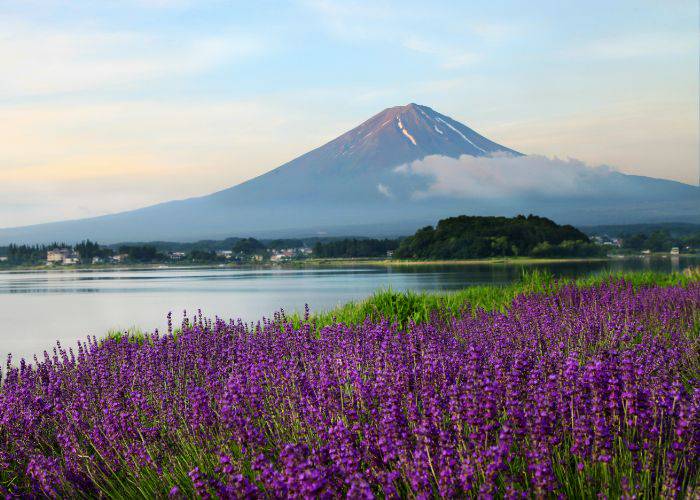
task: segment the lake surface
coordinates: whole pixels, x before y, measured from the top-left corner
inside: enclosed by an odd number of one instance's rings
[[[133,270],[69,270],[0,272],[0,358],[2,365],[9,352],[15,360],[51,349],[59,339],[64,346],[74,346],[76,341],[91,335],[102,336],[109,330],[136,327],[149,331],[155,329],[166,330],[166,314],[172,310],[175,324],[179,323],[184,309],[191,314],[202,308],[204,315],[253,321],[283,308],[287,311],[300,310],[308,303],[312,310],[328,309],[351,300],[366,297],[377,289],[390,287],[396,290],[450,290],[478,284],[501,284],[519,279],[524,269],[545,269],[560,277],[572,277],[610,270],[652,270],[668,272],[700,263],[697,257],[656,257],[624,259],[601,262],[584,262],[526,265],[497,265],[365,267],[295,269],[232,269],[208,268]]]

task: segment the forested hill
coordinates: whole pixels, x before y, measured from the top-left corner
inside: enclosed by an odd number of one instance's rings
[[[459,216],[440,220],[435,228],[428,226],[419,230],[413,235],[403,240],[394,255],[399,258],[436,259],[463,259],[505,256],[534,256],[538,257],[553,256],[590,256],[600,254],[600,249],[591,243],[586,235],[571,225],[559,225],[547,218],[532,215],[526,216],[520,215],[512,218],[503,217]]]

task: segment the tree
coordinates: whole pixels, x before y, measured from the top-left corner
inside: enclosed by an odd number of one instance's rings
[[[213,262],[219,260],[225,260],[217,256],[215,252],[211,251],[195,249],[190,252],[187,257],[194,262]]]
[[[137,262],[152,262],[165,259],[163,255],[158,253],[156,247],[151,245],[144,245],[142,246],[122,246],[118,249],[120,254],[127,254],[129,260]]]
[[[237,241],[233,246],[232,251],[236,254],[247,256],[257,255],[261,255],[265,253],[266,249],[265,245],[258,240],[254,238],[244,238]]]
[[[85,260],[89,260],[95,257],[105,258],[113,254],[113,251],[110,249],[105,247],[101,247],[97,242],[93,242],[88,239],[83,241],[75,246],[75,251],[79,253],[80,257]]]
[[[635,250],[642,250],[646,248],[647,244],[647,236],[642,233],[627,237],[623,237],[623,243],[625,247]]]
[[[373,239],[343,239],[323,243],[317,242],[314,248],[314,255],[323,258],[346,258],[369,257],[377,257],[386,256],[387,252],[395,250],[398,246],[400,240],[383,239],[385,240]]]
[[[441,259],[461,259],[516,255],[532,255],[535,249],[538,254],[544,251],[557,253],[580,252],[583,247],[563,242],[577,242],[589,244],[589,238],[583,233],[569,224],[561,226],[546,218],[533,215],[526,216],[520,215],[512,218],[499,217],[461,216],[440,220],[435,228],[429,226],[419,229],[414,235],[403,240],[394,255],[400,258]],[[542,243],[547,243],[550,247],[542,247]]]

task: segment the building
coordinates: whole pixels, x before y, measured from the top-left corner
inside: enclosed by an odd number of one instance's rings
[[[0,262],[4,262],[8,261],[8,257],[6,256],[0,256]]]
[[[227,259],[231,259],[233,256],[233,251],[231,250],[216,250],[216,252],[215,252],[217,257],[222,257]]]
[[[65,265],[69,265],[78,264],[80,263],[80,259],[79,254],[75,252],[72,252],[64,258],[62,264]]]
[[[104,262],[102,258],[97,256],[96,256],[92,258],[92,264],[99,264]]]
[[[678,255],[680,254],[679,249],[678,247],[672,247],[670,251],[670,254],[673,255]]]
[[[62,263],[64,256],[66,250],[62,249],[56,249],[54,250],[49,250],[47,253],[47,264],[51,264]]]
[[[172,260],[180,260],[186,257],[186,253],[184,252],[170,252],[168,255],[168,257]]]
[[[622,240],[619,238],[611,238],[606,235],[600,236],[601,235],[597,235],[590,237],[591,241],[597,244],[607,246],[622,247]]]
[[[273,262],[280,262],[292,260],[294,258],[299,254],[299,249],[291,248],[280,250],[275,252],[269,259]]]
[[[127,260],[128,256],[128,254],[117,254],[110,257],[110,258],[112,262],[119,263],[124,261]]]
[[[47,253],[47,264],[58,264],[67,265],[78,264],[80,261],[80,257],[78,253],[70,249],[66,248],[60,248],[56,249],[50,250]]]

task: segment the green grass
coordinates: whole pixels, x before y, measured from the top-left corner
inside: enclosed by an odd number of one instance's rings
[[[679,273],[672,274],[649,272],[603,273],[576,279],[564,280],[556,280],[552,274],[536,270],[532,272],[525,272],[519,281],[504,285],[485,285],[473,286],[456,291],[436,292],[395,291],[390,289],[380,290],[364,300],[350,302],[333,309],[312,314],[311,318],[318,328],[337,322],[349,324],[358,324],[368,318],[374,322],[384,317],[404,327],[412,321],[416,323],[428,322],[437,310],[447,311],[451,315],[457,315],[463,312],[481,309],[488,311],[498,310],[504,312],[516,296],[525,293],[550,293],[562,286],[573,284],[584,287],[597,285],[609,280],[624,280],[631,283],[636,287],[645,286],[662,286],[685,285],[700,278]],[[294,313],[288,317],[297,327],[303,318],[299,313]]]
[[[149,333],[136,326],[129,327],[130,328],[122,330],[116,328],[108,330],[107,334],[105,335],[105,339],[120,340],[124,338],[128,338],[139,342],[140,343],[144,341],[149,335]]]
[[[477,285],[454,291],[432,292],[397,291],[389,289],[379,290],[365,299],[358,301],[353,301],[329,310],[314,313],[310,316],[318,329],[340,321],[347,324],[358,324],[368,319],[375,321],[385,318],[405,328],[410,322],[421,323],[426,322],[439,310],[449,315],[455,316],[467,311],[471,312],[481,309],[488,311],[496,310],[505,312],[515,297],[524,293],[550,293],[567,284],[573,284],[584,287],[597,285],[609,280],[624,280],[631,283],[636,287],[645,286],[684,286],[691,282],[700,280],[700,273],[621,272],[617,273],[601,273],[575,279],[557,279],[549,272],[536,270],[531,272],[524,272],[520,280],[504,285]],[[150,334],[135,326],[125,330],[113,329],[107,332],[106,338],[117,339],[127,338],[140,343],[146,341]],[[303,314],[294,311],[285,318],[297,327],[303,321]]]

